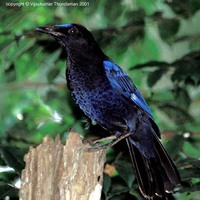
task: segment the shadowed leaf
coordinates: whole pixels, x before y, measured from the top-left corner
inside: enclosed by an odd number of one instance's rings
[[[24,152],[22,152],[22,150],[16,147],[2,147],[1,150],[1,155],[6,164],[11,167],[14,168],[15,171],[19,174],[20,174],[22,169],[24,169],[24,162],[23,160]]]

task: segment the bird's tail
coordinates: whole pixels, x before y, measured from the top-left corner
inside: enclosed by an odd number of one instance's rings
[[[134,140],[131,136],[126,139],[131,157],[131,159],[135,169],[136,175],[140,190],[145,198],[150,199],[155,196],[166,197],[166,193],[172,192],[177,185],[180,184],[180,179],[178,171],[176,167],[172,161],[164,148],[161,143],[158,136],[153,129],[148,130],[142,130],[144,131],[148,131],[148,134],[152,135],[152,147],[148,150],[153,152],[148,154],[152,156],[147,156],[134,144]]]

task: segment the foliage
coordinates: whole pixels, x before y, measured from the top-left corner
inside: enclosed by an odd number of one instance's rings
[[[17,199],[17,189],[14,183],[24,166],[23,157],[30,147],[38,144],[46,134],[50,134],[54,137],[59,133],[64,142],[68,134],[68,130],[72,127],[86,137],[96,133],[100,136],[107,133],[97,125],[89,125],[71,98],[65,82],[65,54],[60,47],[52,38],[35,32],[35,28],[42,25],[75,22],[83,24],[92,31],[96,39],[105,52],[118,64],[124,68],[129,74],[143,94],[153,111],[156,121],[163,133],[162,135],[165,146],[178,167],[182,178],[182,186],[168,199],[185,199],[189,200],[198,199],[200,194],[200,163],[199,159],[200,145],[200,45],[200,31],[199,27],[200,13],[200,0],[168,0],[142,0],[98,1],[88,1],[87,6],[62,6],[54,5],[50,6],[25,4],[15,1],[12,8],[8,2],[1,1],[0,15],[1,19],[0,34],[0,95],[0,149],[1,153],[0,165],[13,167],[14,171],[0,173],[0,199],[9,196]],[[135,178],[131,168],[127,150],[123,150],[125,143],[121,142],[108,151],[107,162],[114,166],[111,174],[105,174],[102,199],[108,200],[123,199],[143,199],[139,192]],[[37,3],[44,3],[48,1],[42,0]]]

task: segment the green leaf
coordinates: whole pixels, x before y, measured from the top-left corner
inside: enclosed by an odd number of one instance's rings
[[[200,160],[191,160],[190,163],[197,168],[200,168]]]
[[[153,87],[157,82],[161,78],[165,71],[166,70],[161,68],[159,69],[158,69],[150,73],[149,73],[148,77],[147,82],[149,86],[149,87]]]
[[[191,99],[189,95],[187,90],[184,88],[179,87],[175,89],[175,99],[179,106],[180,106],[185,109],[185,108],[189,108],[189,107],[191,103]]]
[[[198,149],[195,145],[195,141],[189,141],[191,140],[187,141],[184,143],[184,148],[183,146],[184,151],[188,152],[188,154],[192,157],[198,157],[199,155],[199,149],[200,151],[199,146],[198,144]]]
[[[184,142],[184,137],[182,135],[178,134],[176,135],[168,141],[165,145],[166,148],[168,153],[169,153],[170,156],[173,160],[177,158],[178,157],[178,153],[182,150]]]
[[[133,168],[132,164],[127,162],[128,161],[118,160],[114,163],[114,165],[119,174],[119,176],[121,176],[124,181],[125,181],[129,188],[131,188],[132,185],[134,180],[135,180],[135,177],[133,172]]]
[[[15,179],[17,174],[15,173],[17,172],[12,171],[10,172],[1,172],[0,175],[0,180],[7,183],[8,182],[11,180],[14,180]]]
[[[186,199],[187,200],[199,200],[200,194],[200,185],[198,184],[197,186],[193,186],[192,189],[193,190],[189,190],[190,192],[195,191],[197,191],[189,194],[188,195]]]
[[[188,83],[193,83],[193,85],[197,85],[200,84],[200,75],[199,77],[200,71],[200,51],[195,51],[185,55],[180,59],[179,59],[172,63],[172,64],[175,68],[175,70],[171,77],[172,81],[175,82],[183,82],[187,83],[189,79],[191,81]]]
[[[189,200],[187,199],[194,200],[199,200],[200,192],[200,182],[198,182],[198,183],[187,186],[183,186],[180,191],[180,193],[185,192],[190,193],[192,194],[188,194],[186,199]]]
[[[0,199],[3,199],[7,196],[13,198],[18,197],[19,189],[13,187],[7,184],[3,185],[0,183]]]
[[[182,1],[178,0],[174,0],[170,1],[166,1],[164,2],[170,6],[170,7],[176,14],[187,18],[195,14],[195,12],[199,10],[200,8],[200,1],[198,0],[180,0]]]
[[[179,169],[180,175],[181,175],[181,179],[182,181],[191,180],[193,178],[200,178],[200,169],[196,168],[186,168],[184,169]]]
[[[104,173],[103,182],[103,191],[106,197],[107,197],[109,191],[111,187],[111,177],[108,175]]]
[[[113,177],[115,178],[112,178],[112,187],[110,191],[108,196],[110,200],[111,197],[118,197],[119,200],[119,196],[122,195],[130,190],[130,188],[126,186],[125,187],[121,181],[122,180],[117,178],[117,177]]]
[[[21,149],[20,149],[16,147],[2,147],[1,150],[1,155],[6,164],[11,167],[14,168],[15,171],[19,174],[21,174],[21,172],[24,168],[24,163]]]
[[[164,67],[168,67],[170,64],[166,62],[156,61],[151,61],[143,64],[139,64],[132,67],[129,69],[132,70],[139,69],[153,67],[161,67],[159,68]]]
[[[189,111],[185,108],[180,107],[178,103],[179,102],[175,103],[174,101],[172,102],[164,103],[161,105],[159,105],[159,109],[160,107],[171,119],[172,120],[176,123],[178,124],[176,125],[180,125],[186,122],[187,121],[194,121],[193,117],[190,115]]]
[[[48,81],[50,84],[53,83],[54,79],[59,75],[60,71],[60,69],[56,68],[54,68],[50,70],[49,71],[47,75]]]
[[[167,40],[174,36],[178,31],[179,29],[180,23],[178,19],[161,19],[159,24],[158,22],[158,24],[159,30],[161,38],[166,41]]]

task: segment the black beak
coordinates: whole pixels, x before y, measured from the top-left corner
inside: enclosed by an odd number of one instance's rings
[[[37,31],[48,34],[54,36],[58,37],[63,35],[60,31],[59,29],[61,28],[54,26],[47,26],[45,27],[40,27],[36,28],[36,32]]]

